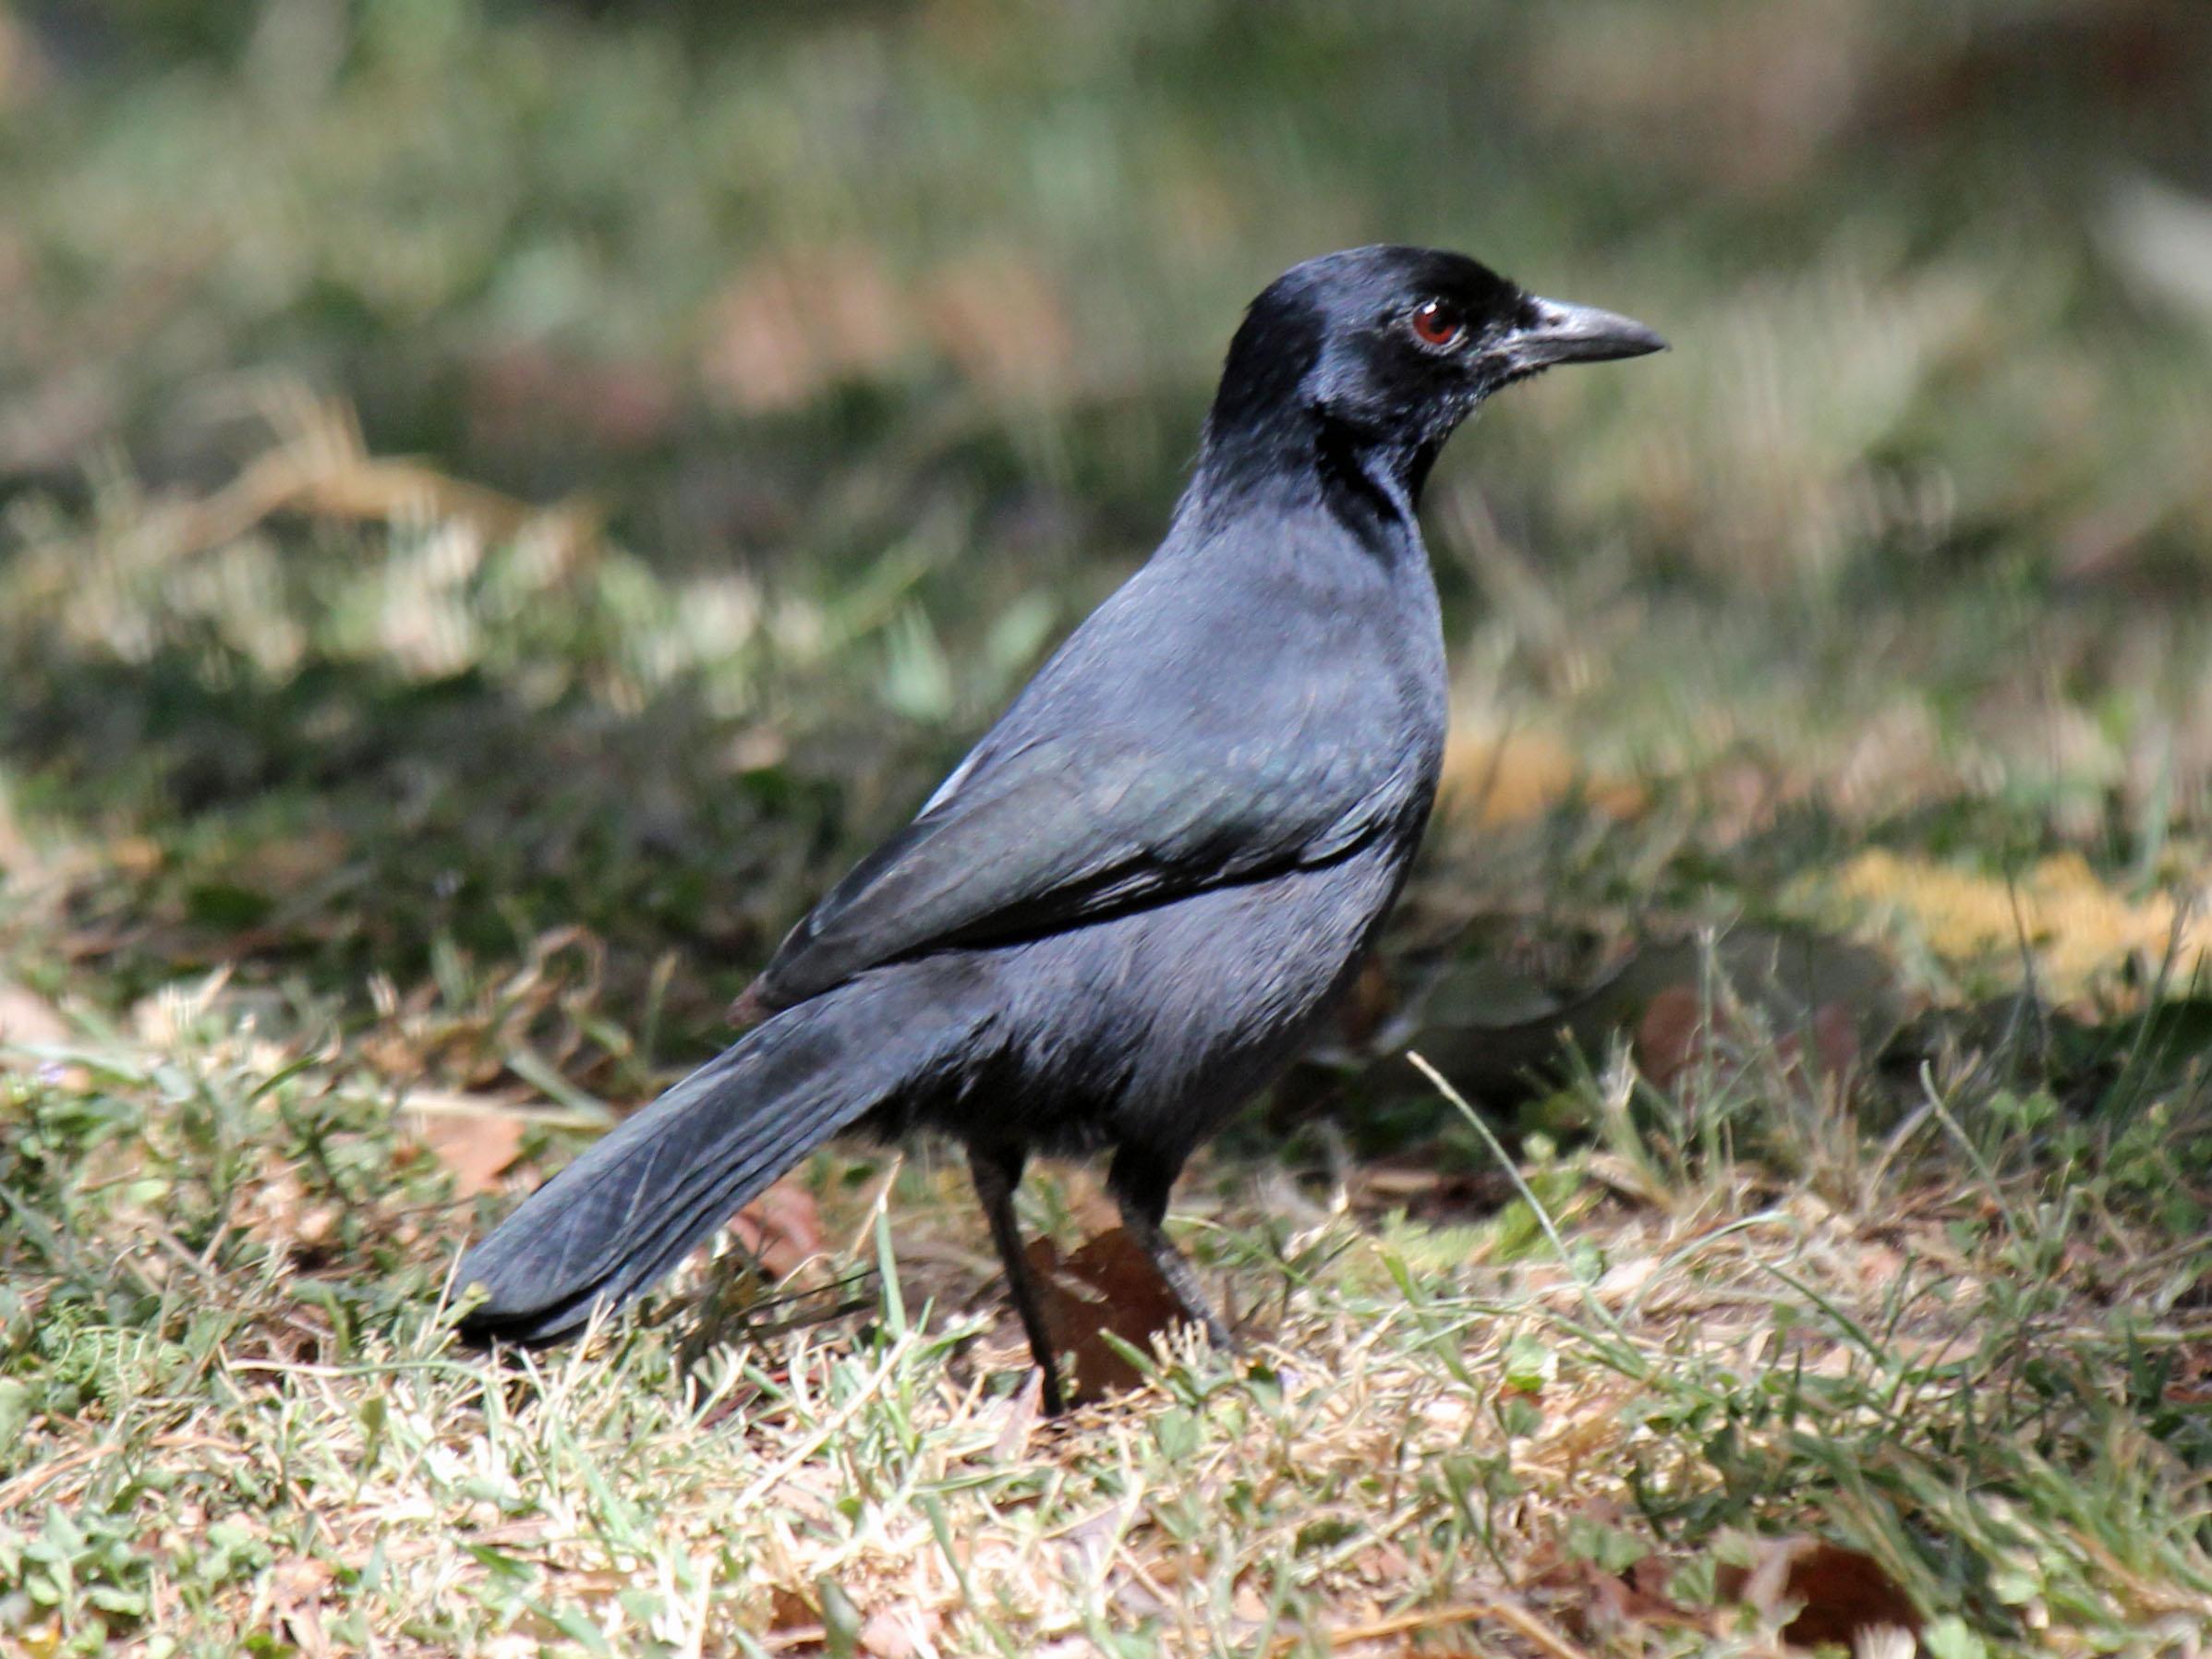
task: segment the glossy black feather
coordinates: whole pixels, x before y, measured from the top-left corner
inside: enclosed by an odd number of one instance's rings
[[[774,1017],[557,1176],[465,1257],[459,1276],[485,1291],[465,1327],[475,1336],[548,1340],[637,1295],[741,1204],[822,1139],[860,1122],[884,1133],[935,1127],[968,1145],[1004,1245],[1012,1238],[1005,1196],[1031,1151],[1113,1150],[1109,1186],[1192,1315],[1220,1329],[1158,1224],[1170,1184],[1191,1150],[1294,1055],[1360,958],[1397,891],[1433,802],[1445,733],[1445,672],[1436,599],[1412,508],[1436,450],[1486,394],[1547,363],[1654,350],[1656,336],[1610,314],[1534,299],[1472,260],[1431,250],[1379,248],[1330,256],[1294,269],[1256,300],[1232,344],[1192,481],[1155,556],[1067,639],[913,822],[839,884],[780,947],[747,999]],[[1465,323],[1447,350],[1424,343],[1408,321],[1424,304]],[[1033,1343],[1044,1340],[1017,1252],[1006,1263]]]

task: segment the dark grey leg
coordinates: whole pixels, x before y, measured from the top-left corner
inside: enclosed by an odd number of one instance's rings
[[[1043,1377],[1042,1400],[1045,1414],[1058,1417],[1064,1409],[1051,1338],[1029,1276],[1012,1205],[1012,1194],[1020,1181],[1025,1158],[1021,1152],[987,1151],[971,1146],[968,1154],[972,1178],[999,1255],[1016,1310]]]
[[[1149,1257],[1190,1320],[1201,1326],[1215,1347],[1227,1352],[1237,1352],[1238,1341],[1206,1300],[1191,1265],[1165,1233],[1162,1224],[1176,1171],[1126,1145],[1113,1158],[1106,1183],[1120,1207],[1125,1228]]]

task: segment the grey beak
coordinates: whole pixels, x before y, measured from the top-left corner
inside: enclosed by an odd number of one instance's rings
[[[1591,307],[1532,297],[1533,320],[1510,332],[1499,345],[1516,372],[1526,372],[1561,363],[1599,361],[1633,357],[1666,349],[1666,341],[1653,330],[1626,317]]]

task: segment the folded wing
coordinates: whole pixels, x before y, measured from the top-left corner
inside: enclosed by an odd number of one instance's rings
[[[1417,787],[1396,775],[1388,745],[1340,741],[1359,728],[1309,718],[1323,699],[1307,696],[1297,708],[1239,708],[1228,720],[1198,718],[1091,733],[1080,743],[1058,737],[1008,743],[996,732],[915,821],[857,866],[786,938],[752,993],[757,1006],[777,1010],[817,995],[868,967],[940,947],[1010,941],[1298,866],[1326,862],[1349,852],[1394,819]],[[1338,741],[1315,743],[1315,727],[1335,728]]]

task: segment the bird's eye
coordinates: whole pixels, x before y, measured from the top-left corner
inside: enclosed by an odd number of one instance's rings
[[[1409,326],[1417,340],[1424,345],[1433,349],[1446,348],[1457,343],[1466,331],[1465,321],[1457,310],[1443,300],[1432,298],[1418,306],[1410,314]]]

